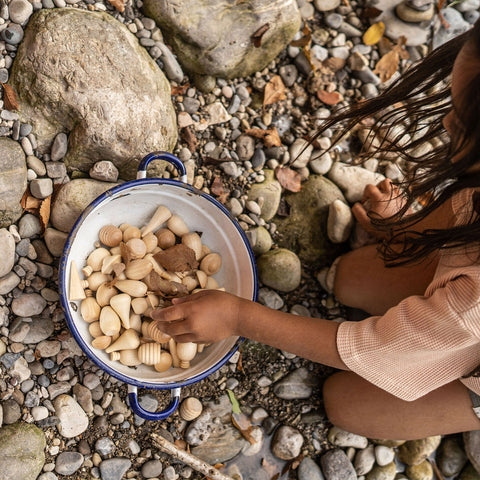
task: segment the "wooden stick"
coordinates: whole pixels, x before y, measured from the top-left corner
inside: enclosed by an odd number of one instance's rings
[[[173,444],[157,434],[153,433],[152,438],[154,445],[163,452],[172,456],[201,473],[207,476],[212,480],[235,480],[231,477],[223,474],[214,467],[195,456],[185,451],[180,449]]]

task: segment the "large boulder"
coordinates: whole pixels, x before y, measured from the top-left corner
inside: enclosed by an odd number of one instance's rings
[[[55,137],[59,132],[69,133],[68,150],[64,160],[69,169],[87,172],[97,161],[110,160],[115,164],[124,180],[134,178],[139,160],[147,153],[157,150],[172,151],[177,139],[176,120],[169,83],[157,65],[127,28],[107,13],[61,9],[42,9],[31,17],[12,67],[10,82],[18,93],[21,121],[33,125],[40,153],[48,152]]]
[[[155,20],[160,27],[166,39],[173,49],[183,67],[190,72],[227,78],[243,77],[261,70],[288,45],[300,28],[301,19],[296,0],[282,0],[274,2],[267,0],[238,1],[234,0],[183,0],[179,2],[172,2],[164,0],[144,0],[144,9],[146,14]],[[251,38],[257,33],[258,41]]]
[[[330,241],[327,232],[329,205],[338,199],[347,203],[340,189],[328,179],[320,175],[311,175],[307,181],[303,183],[301,191],[296,193],[287,193],[284,198],[289,207],[289,216],[285,217],[276,216],[274,220],[277,225],[278,237],[277,244],[294,252],[298,255],[304,266],[319,267],[329,264],[337,256],[341,253],[343,247]]]
[[[27,167],[24,153],[19,143],[3,136],[0,140],[0,227],[7,227],[14,223],[21,215],[23,211],[20,204],[21,199],[27,187]]]
[[[3,426],[0,430],[0,478],[3,480],[35,480],[42,470],[45,460],[45,456],[44,451],[46,444],[45,436],[42,430],[35,426],[30,424],[17,423],[15,424]]]

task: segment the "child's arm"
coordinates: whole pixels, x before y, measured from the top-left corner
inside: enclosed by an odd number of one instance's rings
[[[178,342],[210,343],[235,335],[246,337],[278,348],[322,364],[341,369],[347,369],[338,353],[336,342],[338,323],[322,319],[298,316],[271,309],[254,302],[227,293],[216,291],[205,291],[186,297],[175,299],[173,306],[154,311],[152,317],[157,323],[159,329],[172,336]]]

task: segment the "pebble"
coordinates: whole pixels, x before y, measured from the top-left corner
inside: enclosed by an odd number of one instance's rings
[[[104,460],[100,463],[99,467],[101,475],[102,480],[122,480],[123,476],[131,466],[131,462],[128,458],[116,457],[110,459]]]
[[[312,380],[308,372],[308,370],[302,367],[291,372],[274,385],[273,390],[274,394],[279,398],[286,400],[304,399],[310,397],[312,393]]]
[[[19,25],[14,23],[10,23],[7,28],[3,29],[0,35],[2,39],[10,45],[17,45],[22,41],[24,34],[22,27]]]
[[[12,0],[9,5],[9,13],[10,19],[14,22],[18,24],[22,24],[27,22],[33,12],[33,7],[31,3],[27,0]]]
[[[61,453],[56,457],[55,464],[55,470],[57,474],[64,475],[71,475],[77,471],[81,466],[84,460],[84,456],[78,452],[70,452],[66,451]]]
[[[94,179],[106,182],[116,182],[119,176],[119,172],[114,163],[110,161],[104,160],[105,161],[96,162],[89,172],[90,177]]]
[[[98,439],[95,443],[95,449],[98,453],[104,457],[111,455],[115,450],[115,443],[111,439],[107,437],[105,437]]]
[[[60,419],[59,432],[65,438],[72,438],[84,432],[88,427],[89,422],[86,414],[74,398],[65,394],[63,394],[55,398],[53,405],[54,405],[56,416]]]
[[[32,214],[27,213],[22,216],[18,224],[19,228],[19,233],[22,238],[29,238],[38,235],[42,232],[39,218]]]
[[[357,476],[354,467],[344,451],[337,448],[328,451],[320,458],[322,470],[327,480],[357,480]]]
[[[357,452],[354,459],[354,467],[357,475],[365,475],[372,470],[376,460],[374,446],[369,444],[367,447],[359,450]]]
[[[270,289],[266,288],[259,288],[258,298],[259,302],[266,306],[275,310],[280,310],[284,306],[284,302],[278,293]]]
[[[375,448],[375,457],[377,464],[381,466],[385,466],[390,463],[394,460],[395,454],[394,450],[386,446],[381,445],[377,445]]]
[[[305,457],[301,462],[297,470],[298,480],[324,480],[324,477],[319,466],[309,457]]]
[[[299,455],[304,441],[302,434],[297,429],[287,425],[283,425],[276,431],[271,444],[272,453],[277,457],[283,460],[291,460]]]
[[[146,462],[142,467],[141,469],[141,473],[144,478],[149,479],[156,477],[159,477],[162,472],[163,468],[162,462],[160,460],[154,459],[156,460],[151,460]]]
[[[44,199],[50,196],[53,192],[53,183],[51,179],[47,178],[43,178],[39,179],[35,179],[30,182],[30,191],[33,196],[39,199]]]
[[[0,278],[5,276],[11,271],[14,265],[15,257],[15,241],[13,236],[7,229],[3,228],[0,231],[0,243],[2,246],[2,255],[0,255]]]

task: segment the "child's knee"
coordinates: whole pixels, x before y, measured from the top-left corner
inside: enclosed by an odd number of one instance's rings
[[[325,380],[323,388],[323,397],[326,414],[330,422],[335,425],[344,428],[347,421],[347,414],[351,408],[351,391],[348,386],[349,384],[350,373],[342,371],[332,375]]]

